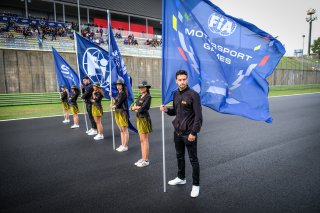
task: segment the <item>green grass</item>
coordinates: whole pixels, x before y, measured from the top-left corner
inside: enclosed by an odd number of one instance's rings
[[[316,85],[281,85],[271,86],[270,89],[269,96],[276,96],[287,95],[298,94],[309,93],[313,93],[320,92],[320,85],[318,84],[314,84]]]
[[[40,117],[42,116],[63,115],[62,108],[61,104],[41,104],[39,105],[33,105],[11,106],[6,106],[0,107],[0,120],[3,120],[21,118]],[[301,85],[289,86],[287,85],[271,86],[269,96],[274,96],[289,95],[296,94],[311,93],[320,92],[320,84],[315,85]],[[158,96],[152,98],[152,107],[157,107],[161,105],[161,98]],[[103,103],[104,111],[110,111],[110,101],[105,100]],[[81,114],[83,112],[83,105],[81,101],[78,103]]]
[[[299,70],[303,69],[302,68],[302,58],[300,57],[283,57],[276,68],[279,69]],[[312,68],[318,67],[319,69],[320,63],[320,59],[314,59],[308,58],[305,56],[304,55],[303,62],[303,68],[305,71],[312,70],[314,69]]]
[[[48,104],[32,105],[10,106],[6,106],[0,107],[0,120],[4,120],[20,118],[43,117],[41,116],[63,115],[63,111],[62,106],[59,102],[59,104]],[[152,98],[152,107],[160,106],[161,104],[161,98]],[[110,109],[110,101],[105,100],[107,101],[103,101],[103,107],[104,111],[109,111]],[[83,104],[82,102],[78,102],[78,106],[81,114],[82,113],[84,112],[83,108]]]

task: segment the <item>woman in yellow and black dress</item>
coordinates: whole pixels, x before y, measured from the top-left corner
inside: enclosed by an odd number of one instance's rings
[[[136,166],[140,167],[144,167],[149,165],[149,135],[152,131],[152,125],[150,116],[149,111],[151,103],[151,97],[149,89],[152,87],[146,82],[148,81],[143,81],[138,86],[140,90],[141,95],[138,98],[135,103],[131,108],[131,110],[135,111],[137,116],[137,126],[140,138],[142,155],[142,158],[135,163]]]
[[[115,111],[115,117],[116,123],[119,128],[121,137],[121,144],[116,150],[119,152],[123,152],[128,150],[129,133],[128,130],[128,101],[127,103],[128,96],[125,84],[124,84],[123,80],[119,79],[115,84],[118,91],[118,93],[116,97],[112,106],[112,107]]]
[[[79,128],[79,124],[78,117],[79,109],[77,103],[77,99],[80,93],[80,91],[75,84],[71,87],[72,93],[69,97],[69,101],[71,113],[73,114],[74,125],[70,127],[73,129],[78,128]]]
[[[94,83],[93,88],[94,90],[92,94],[92,100],[91,98],[92,106],[92,114],[97,125],[97,129],[98,133],[94,138],[96,140],[100,140],[104,139],[102,121],[101,123],[101,118],[103,114],[103,110],[102,106],[101,101],[104,96],[104,95],[100,87],[100,84],[98,83]]]
[[[69,111],[68,97],[69,93],[67,87],[63,85],[61,88],[61,92],[60,97],[63,108],[64,114],[64,121],[61,122],[65,123],[69,123],[70,122],[69,115],[68,109]]]

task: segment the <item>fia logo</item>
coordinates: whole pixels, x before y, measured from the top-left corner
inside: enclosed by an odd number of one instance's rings
[[[208,20],[208,26],[211,31],[216,34],[218,34],[222,36],[228,36],[232,34],[235,30],[237,26],[236,22],[222,15],[217,13],[212,13]]]

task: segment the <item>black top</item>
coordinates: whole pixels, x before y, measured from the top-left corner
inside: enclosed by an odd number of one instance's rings
[[[177,90],[174,94],[173,101],[173,108],[168,108],[167,114],[171,116],[176,116],[172,123],[174,127],[177,134],[181,134],[186,135],[190,134],[195,135],[200,132],[203,120],[202,115],[202,109],[199,94],[193,90],[188,87],[182,91]]]
[[[94,91],[93,86],[92,84],[89,84],[85,87],[87,88],[82,88],[82,93],[83,93],[81,98],[85,100],[86,103],[91,104],[92,95],[93,91]]]
[[[75,92],[70,95],[69,99],[69,103],[72,105],[77,105],[77,99],[79,95],[80,91],[77,89],[76,88]]]
[[[69,102],[68,101],[68,95],[67,91],[63,91],[65,92],[61,92],[61,101],[65,103]]]
[[[128,106],[127,99],[128,97],[126,92],[124,91],[120,91],[122,92],[118,93],[115,99],[115,111],[119,111],[123,110],[127,111],[128,110]]]
[[[146,94],[143,98],[141,94],[137,99],[135,103],[137,105],[135,106],[140,106],[140,107],[137,113],[137,117],[143,118],[148,117],[150,117],[148,110],[150,109],[151,102],[152,96],[151,98],[150,94]]]
[[[92,105],[102,108],[101,99],[102,101],[103,95],[99,92],[98,91],[94,93],[96,97],[91,99],[95,101],[91,103],[94,104]]]

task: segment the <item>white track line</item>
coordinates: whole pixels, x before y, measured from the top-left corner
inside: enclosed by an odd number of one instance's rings
[[[36,117],[24,118],[12,119],[4,120],[0,120],[0,122],[11,121],[24,120],[33,119],[44,118],[48,118],[62,116],[64,115],[52,115],[50,116],[46,116]],[[305,95],[320,94],[320,92],[316,92],[314,93],[309,93],[295,94],[289,95],[273,96],[268,97],[270,98],[274,98],[285,97],[296,96]],[[109,111],[103,111],[106,113],[111,112]],[[158,108],[159,106],[157,107],[150,107],[153,108]],[[84,113],[79,113],[79,115],[82,114]],[[72,115],[69,116],[72,117]]]

